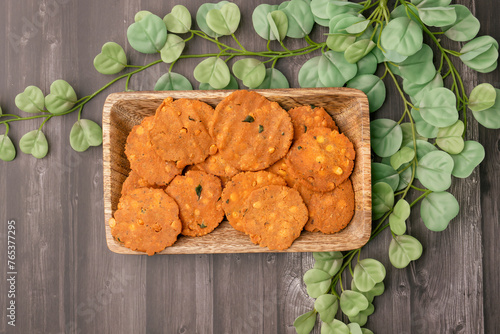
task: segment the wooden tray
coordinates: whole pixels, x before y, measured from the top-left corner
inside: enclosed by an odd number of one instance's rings
[[[310,104],[325,108],[333,117],[342,132],[346,134],[354,144],[356,151],[356,158],[353,173],[351,177],[355,194],[355,214],[350,224],[341,232],[330,235],[303,231],[301,235],[286,252],[305,252],[350,250],[361,247],[368,241],[371,231],[371,187],[370,130],[368,101],[365,95],[359,90],[344,88],[315,88],[311,89],[285,89],[255,90],[269,99],[277,102],[286,110],[302,104]],[[124,152],[126,139],[132,127],[140,122],[145,117],[153,114],[163,99],[171,95],[174,99],[183,98],[198,99],[214,106],[232,91],[166,91],[164,92],[129,92],[110,94],[105,102],[103,112],[103,161],[104,193],[104,214],[107,244],[111,251],[123,254],[145,254],[128,249],[113,239],[108,222],[115,210],[120,196],[122,184],[129,172],[129,164]],[[197,238],[181,236],[173,246],[166,249],[159,254],[235,253],[275,252],[252,243],[247,235],[234,229],[225,221],[210,234]]]

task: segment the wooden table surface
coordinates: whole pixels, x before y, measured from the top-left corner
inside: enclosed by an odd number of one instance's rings
[[[50,144],[49,155],[41,161],[21,153],[12,163],[0,162],[0,279],[0,333],[294,333],[293,322],[297,316],[312,308],[313,302],[306,294],[302,276],[313,265],[312,253],[139,256],[116,255],[108,250],[105,239],[103,212],[102,147],[93,148],[84,153],[76,153],[70,148],[68,136],[77,114],[52,119],[44,129]],[[460,214],[443,233],[428,232],[416,213],[409,219],[409,232],[423,242],[424,253],[420,260],[403,270],[392,268],[386,255],[391,235],[388,230],[363,249],[362,257],[373,257],[384,263],[387,269],[386,292],[375,300],[376,311],[366,326],[377,333],[500,333],[500,323],[497,307],[500,296],[499,238],[500,158],[500,132],[479,127],[475,121],[468,122],[468,138],[479,140],[485,147],[486,159],[467,181],[454,179],[451,192],[457,196],[461,206]],[[144,64],[154,59],[155,55],[140,55],[127,44],[126,30],[138,10],[149,10],[163,17],[179,1],[19,0],[3,0],[0,15],[0,85],[0,104],[4,112],[21,113],[14,105],[14,97],[28,85],[37,85],[47,92],[52,81],[62,78],[71,83],[80,97],[90,94],[107,82],[109,77],[95,72],[92,62],[104,42],[114,41],[124,46],[131,64]],[[7,220],[16,221],[16,328],[7,325]],[[500,27],[497,22],[500,11],[496,1],[459,0],[476,14],[482,24],[480,34],[488,34],[500,40]],[[243,14],[237,35],[246,47],[257,50],[265,49],[265,42],[252,30],[251,13],[259,2],[236,0]],[[151,90],[159,76],[168,70],[168,65],[160,64],[132,78],[131,89]],[[83,116],[100,123],[102,106],[107,94],[123,90],[125,82],[120,82],[107,90],[84,108]],[[500,88],[500,70],[487,74],[478,74],[459,66],[469,92],[477,83],[488,82]],[[374,117],[395,117],[400,114],[402,105],[393,86],[388,84],[388,101]],[[278,61],[277,68],[285,73],[293,87],[298,87],[297,74],[300,66],[309,56]],[[34,120],[14,124],[9,134],[17,144],[23,134],[39,126],[39,121]],[[181,60],[173,70],[183,74],[197,87],[192,71],[197,61]],[[214,47],[201,41],[188,44],[187,53],[203,53]],[[203,1],[193,0],[183,3],[194,14]],[[324,30],[315,29],[313,39],[322,40]],[[293,48],[303,45],[301,41],[288,40],[288,45]],[[312,333],[321,333],[318,325]]]

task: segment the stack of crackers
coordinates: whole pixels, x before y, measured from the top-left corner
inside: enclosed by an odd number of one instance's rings
[[[146,118],[132,129],[127,140],[125,152],[130,163],[131,172],[123,184],[121,198],[114,216],[109,223],[113,237],[126,247],[152,255],[174,244],[179,234],[191,237],[200,237],[213,231],[225,217],[234,229],[247,234],[254,243],[272,250],[288,249],[304,229],[313,232],[334,233],[343,229],[351,220],[354,213],[354,192],[349,177],[353,170],[355,155],[353,145],[345,135],[341,134],[332,117],[321,107],[299,106],[287,111],[254,91],[238,90],[229,95],[214,108],[198,100],[166,98],[158,108],[155,115]]]

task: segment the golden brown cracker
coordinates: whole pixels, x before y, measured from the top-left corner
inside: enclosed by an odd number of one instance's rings
[[[285,180],[278,175],[265,171],[260,171],[256,172],[242,172],[233,177],[224,189],[222,193],[222,207],[230,224],[238,231],[244,232],[243,228],[241,224],[242,220],[242,210],[248,197],[253,190],[269,185],[278,185],[285,186],[286,184]]]
[[[316,191],[330,191],[347,179],[352,172],[354,164],[355,152],[352,144],[348,138],[335,130],[331,130],[327,128],[313,128],[299,138],[293,145],[287,157],[289,163],[294,172]]]
[[[117,241],[122,243],[126,247],[136,251],[146,252],[148,255],[152,255],[175,243],[178,235],[181,231],[182,225],[178,217],[179,209],[175,201],[162,190],[149,188],[141,188],[133,191],[119,200],[118,209],[114,214],[114,218],[110,218],[109,225],[113,236]]]
[[[316,127],[324,127],[339,131],[338,130],[338,127],[332,118],[323,107],[315,107],[314,109],[309,105],[305,105],[290,109],[289,113],[291,117],[294,129],[294,140],[296,140],[309,129],[309,130]]]
[[[293,127],[290,117],[286,111],[280,107],[278,103],[270,101],[258,93],[251,91],[240,90],[234,92],[222,100],[216,107],[214,121],[210,129],[212,136],[216,142],[218,148],[227,163],[242,171],[255,171],[267,168],[285,155],[290,147],[293,136]]]
[[[227,163],[223,157],[219,152],[210,156],[202,162],[195,165],[196,166],[207,173],[214,175],[228,177],[232,177],[238,173],[239,173],[239,170]]]
[[[129,161],[131,169],[138,173],[144,179],[150,184],[155,184],[161,186],[167,185],[176,175],[180,174],[182,170],[176,167],[175,163],[162,159],[156,152],[149,139],[149,132],[154,124],[154,116],[150,116],[145,118],[140,124],[133,127],[127,139],[125,151]]]
[[[217,153],[217,148],[208,132],[207,125],[208,120],[212,118],[214,111],[212,107],[205,103],[197,100],[183,99],[174,100],[168,97],[157,110],[154,125],[150,132],[150,138],[153,146],[156,151],[164,160],[176,162],[177,167],[182,168],[187,165],[199,163],[205,160],[209,155]]]
[[[189,171],[183,176],[176,176],[165,191],[175,200],[179,207],[180,211],[180,216],[183,228],[181,234],[189,236],[202,236],[211,232],[217,227],[224,217],[224,213],[221,206],[221,182],[219,178],[201,171]]]
[[[136,189],[147,187],[154,187],[149,184],[146,180],[140,177],[138,173],[132,170],[131,170],[128,176],[125,180],[122,185],[121,195],[124,196]]]
[[[316,193],[312,195],[308,206],[310,219],[305,226],[305,230],[313,232],[320,231],[320,232],[329,234],[338,232],[346,227],[351,220],[354,214],[354,193],[351,181],[348,179],[336,187],[333,191],[324,193]]]
[[[247,199],[243,222],[245,232],[250,235],[252,242],[258,244],[262,247],[267,247],[271,250],[283,250],[288,248],[292,245],[293,241],[299,237],[302,230],[308,219],[308,211],[299,193],[294,189],[285,186],[271,185],[253,191]]]

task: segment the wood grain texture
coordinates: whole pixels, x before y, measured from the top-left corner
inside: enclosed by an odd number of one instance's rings
[[[254,90],[270,100],[278,103],[286,110],[302,105],[313,104],[318,107],[322,107],[332,116],[339,128],[352,142],[356,151],[355,165],[351,176],[355,197],[355,210],[353,218],[346,228],[335,234],[312,233],[304,231],[285,252],[339,251],[355,249],[363,246],[368,241],[371,231],[371,184],[370,133],[368,100],[362,91],[346,88],[309,88],[307,89],[278,89]],[[126,140],[132,127],[140,123],[144,117],[154,114],[161,101],[167,97],[197,99],[214,107],[233,91],[178,91],[176,92],[142,92],[114,93],[107,98],[103,110],[104,219],[106,226],[106,240],[111,251],[123,254],[144,254],[125,247],[113,238],[108,223],[118,204],[122,185],[130,170],[128,161],[124,152]],[[176,243],[158,254],[238,253],[271,252],[252,243],[248,236],[235,230],[225,221],[207,236],[195,238],[180,236]]]
[[[111,253],[107,247],[103,218],[102,148],[93,148],[82,154],[72,151],[67,139],[76,114],[50,120],[45,130],[50,146],[49,156],[41,161],[20,153],[14,162],[0,163],[0,256],[7,247],[5,221],[15,219],[17,223],[17,325],[14,329],[6,323],[6,284],[0,284],[0,333],[218,333],[294,333],[293,320],[313,307],[313,300],[307,296],[301,276],[313,265],[311,253],[132,256]],[[391,268],[387,255],[391,235],[384,232],[362,249],[361,257],[374,257],[387,267],[386,292],[375,300],[375,312],[366,326],[376,333],[414,334],[441,333],[500,333],[500,321],[496,309],[500,294],[500,268],[498,264],[500,225],[500,180],[498,169],[500,162],[499,132],[478,127],[471,121],[470,138],[478,138],[486,149],[486,158],[470,180],[454,182],[452,191],[459,196],[461,212],[444,233],[427,232],[416,212],[409,220],[409,232],[424,243],[424,256],[405,270]],[[5,0],[0,13],[0,41],[4,47],[0,51],[0,104],[4,112],[21,113],[14,105],[14,97],[28,85],[37,85],[47,94],[52,80],[63,78],[75,87],[79,96],[89,95],[111,79],[92,70],[92,60],[106,41],[113,41],[123,45],[131,64],[145,64],[157,59],[157,55],[143,55],[131,49],[126,40],[126,31],[138,10],[149,10],[163,17],[179,1],[133,0],[100,1],[54,0]],[[499,7],[495,1],[458,0],[454,3],[466,5],[481,21],[481,35],[488,34],[500,40]],[[242,13],[242,21],[236,35],[248,49],[264,50],[267,43],[252,30],[251,13],[260,2],[237,0]],[[161,64],[131,78],[131,90],[151,90],[159,76],[168,71],[168,64]],[[381,110],[371,114],[372,118],[390,117],[398,120],[402,107],[397,91],[386,77],[388,99]],[[299,68],[312,54],[277,61],[276,67],[286,75],[292,87],[298,87],[297,76]],[[99,122],[106,94],[124,90],[123,82],[108,89],[84,107],[83,117]],[[500,88],[500,70],[484,75],[461,69],[466,78],[467,91],[476,83],[489,82]],[[16,145],[23,134],[38,127],[41,123],[35,120],[14,124],[9,133]],[[190,59],[177,62],[173,70],[184,75],[198,88],[192,72],[199,60]],[[216,46],[196,40],[187,44],[186,53],[218,52]],[[204,0],[183,1],[193,16]],[[288,48],[299,48],[306,45],[303,41],[286,38]],[[313,40],[324,40],[325,29],[316,27],[312,34]],[[0,278],[6,278],[6,265],[0,265]],[[460,44],[451,43],[453,50],[460,50]],[[222,38],[226,42],[235,45],[230,38]],[[273,41],[272,48],[279,49],[279,44]],[[265,3],[275,4],[282,1],[270,0]],[[318,325],[312,333],[321,333]],[[29,25],[37,19],[40,24]]]

